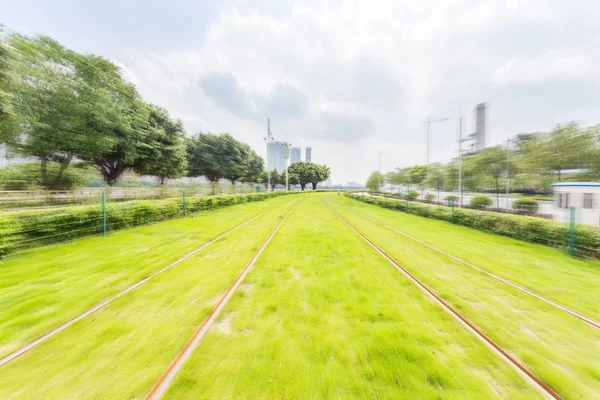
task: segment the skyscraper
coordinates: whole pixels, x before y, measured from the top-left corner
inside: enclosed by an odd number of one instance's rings
[[[300,162],[301,160],[301,148],[297,147],[292,147],[291,150],[291,163]]]
[[[305,150],[305,162],[311,162],[312,159],[311,154],[312,150],[311,147],[306,147]]]
[[[284,171],[286,167],[285,159],[284,155],[285,151],[285,146],[283,142],[277,141],[269,142],[267,146],[268,159],[267,164],[267,168],[270,172],[275,169],[280,173]]]

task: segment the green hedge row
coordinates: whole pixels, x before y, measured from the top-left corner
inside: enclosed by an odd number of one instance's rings
[[[403,200],[389,200],[375,197],[347,194],[348,197],[370,204],[393,210],[397,210],[424,217],[448,221],[460,225],[529,242],[566,250],[569,245],[570,229],[567,224],[540,218],[455,208],[425,204],[418,202],[407,202]],[[600,259],[600,229],[590,226],[577,224],[574,233],[575,246],[574,247],[576,255]]]
[[[10,213],[0,216],[0,257],[25,249],[63,242],[86,236],[101,233],[103,229],[101,205],[69,207],[57,209],[34,210]],[[182,198],[161,200],[142,200],[111,204],[107,204],[106,208],[107,216],[107,230],[112,231],[175,218],[184,216]],[[300,192],[273,192],[241,195],[194,197],[186,199],[186,208],[188,213],[232,206],[237,204],[260,201],[270,198]]]

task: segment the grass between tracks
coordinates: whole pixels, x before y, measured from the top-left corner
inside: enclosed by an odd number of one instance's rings
[[[218,398],[223,399],[257,398],[292,398],[311,399],[336,398],[539,398],[529,384],[502,360],[424,294],[320,203],[320,196],[311,196],[305,199],[280,230],[216,322],[177,377],[166,397],[176,399]]]
[[[12,259],[0,261],[0,357],[14,351],[60,324],[76,316],[103,300],[123,290],[263,211],[297,201],[298,196],[284,196],[261,202],[244,204],[214,211],[199,212],[190,217],[112,233],[107,237],[92,237],[65,244],[34,250]]]
[[[21,398],[83,399],[90,398],[125,399],[143,397],[211,309],[291,206],[287,203],[271,211],[269,217],[257,219],[196,255],[153,279],[143,286],[116,300],[98,313],[81,321],[4,367],[0,372],[0,399]]]
[[[558,309],[479,272],[369,220],[344,206],[350,206],[450,253],[507,278],[523,284],[523,275],[530,278],[526,286],[543,294],[549,293],[559,298],[564,298],[563,291],[570,292],[577,288],[582,292],[566,304],[584,310],[582,296],[598,297],[596,292],[590,289],[589,283],[579,284],[583,278],[600,283],[597,270],[586,262],[579,268],[581,261],[570,259],[557,251],[504,238],[498,238],[478,232],[474,235],[463,228],[444,226],[438,222],[405,215],[397,216],[392,212],[346,199],[333,199],[329,202],[339,213],[380,247],[462,313],[502,346],[516,356],[537,375],[566,398],[595,398],[600,392],[600,372],[598,358],[600,351],[600,331]],[[563,261],[571,262],[571,271],[566,271]],[[533,258],[537,253],[543,261]],[[516,265],[512,264],[515,259],[521,260]],[[473,241],[469,247],[463,242]],[[540,272],[542,264],[547,268]]]
[[[343,196],[337,196],[335,202],[348,206],[386,223],[412,236],[488,271],[534,291],[543,296],[565,305],[596,320],[600,320],[600,289],[600,261],[574,258],[559,250],[540,245],[533,244],[452,224],[448,222],[425,218],[366,204]]]

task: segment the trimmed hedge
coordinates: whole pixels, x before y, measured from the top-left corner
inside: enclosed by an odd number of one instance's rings
[[[512,204],[512,208],[517,211],[526,214],[536,214],[539,208],[537,200],[531,197],[521,197],[515,200],[514,200]]]
[[[99,205],[88,206],[68,207],[50,210],[35,210],[10,213],[0,216],[0,257],[25,249],[64,242],[102,232],[102,213]],[[112,204],[107,204],[107,229],[110,231],[128,228],[183,216],[183,203],[181,198],[176,199],[132,201]],[[244,203],[260,201],[277,196],[292,194],[301,192],[272,192],[243,195],[194,197],[186,199],[186,207],[188,212],[194,212],[222,208]]]
[[[452,222],[455,224],[528,242],[566,250],[569,244],[569,226],[560,222],[534,217],[489,212],[424,204],[419,202],[409,202],[407,211],[406,201],[389,200],[368,196],[363,196],[351,194],[345,194],[349,197],[370,204],[393,210],[401,211],[420,216]],[[576,224],[575,233],[575,249],[576,255],[600,259],[600,229],[591,226]]]
[[[493,203],[492,199],[488,196],[484,195],[477,195],[473,197],[472,197],[470,201],[470,202],[471,207],[478,209],[483,209],[487,207],[492,205]]]

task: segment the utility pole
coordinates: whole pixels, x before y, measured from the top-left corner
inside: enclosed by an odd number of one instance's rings
[[[267,145],[267,155],[266,159],[267,163],[268,181],[267,191],[271,191],[271,178],[269,166],[268,160],[269,162],[269,156],[270,144],[274,139],[271,132],[270,127],[270,119],[266,120],[268,121],[267,136],[263,138],[266,141]]]
[[[429,173],[430,157],[430,125],[433,123],[446,121],[450,119],[450,117],[443,118],[435,120],[431,120],[429,115],[426,123],[427,127],[426,148],[426,158],[427,170],[427,174]]]
[[[288,178],[288,165],[290,158],[290,153],[291,143],[285,142],[283,143],[284,147],[284,151],[285,169],[285,180],[286,178],[285,185],[285,189],[289,191]]]
[[[510,181],[509,163],[510,147],[510,140],[511,139],[507,138],[507,172],[506,193],[506,208],[508,211],[509,207],[509,201]]]
[[[462,207],[463,203],[462,179],[462,102],[461,104],[459,122],[458,142],[459,160],[458,182],[459,198],[459,207],[463,208]]]

